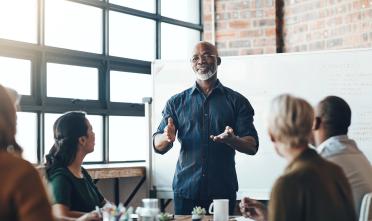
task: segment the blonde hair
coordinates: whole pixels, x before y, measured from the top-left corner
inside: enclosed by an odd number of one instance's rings
[[[0,84],[0,150],[4,150],[14,152],[17,154],[22,154],[22,148],[18,144],[15,139],[16,129],[16,111],[14,101],[10,95],[8,90]]]
[[[278,142],[290,147],[294,147],[307,145],[311,136],[313,122],[314,116],[314,111],[311,105],[305,100],[301,98],[296,97],[289,94],[285,94],[278,96],[272,100],[270,110],[268,121],[269,130],[271,134]]]

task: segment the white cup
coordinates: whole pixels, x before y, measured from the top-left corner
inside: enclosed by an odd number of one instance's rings
[[[227,199],[214,199],[209,208],[209,213],[212,214],[213,214],[213,221],[228,221],[229,211],[229,200]]]
[[[148,208],[157,209],[158,207],[158,199],[150,198],[144,198],[146,199],[142,199],[143,206],[144,208]]]

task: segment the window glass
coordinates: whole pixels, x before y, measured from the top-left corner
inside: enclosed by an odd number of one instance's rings
[[[193,23],[198,24],[199,24],[200,11],[199,0],[176,0],[178,1],[172,0],[161,0],[161,12],[162,16],[173,18],[175,19]]]
[[[200,32],[196,30],[186,28],[165,23],[161,23],[161,59],[189,59],[191,56],[194,47],[196,43],[200,41]]]
[[[148,139],[146,121],[146,117],[117,116],[109,116],[109,161],[129,161],[146,160],[146,151],[148,147]]]
[[[51,63],[47,63],[47,96],[50,97],[76,98],[83,99],[98,100],[98,69],[96,68],[78,66],[59,64]]]
[[[20,94],[27,95],[31,95],[31,61],[27,60],[11,58],[3,57],[0,56],[0,83],[5,86],[12,88]]]
[[[140,103],[142,103],[142,97],[152,97],[152,80],[151,75],[116,71],[110,71],[110,100],[114,102]]]
[[[119,5],[131,8],[148,12],[153,13],[155,13],[155,1],[153,0],[109,0],[110,3]]]
[[[61,0],[45,0],[45,44],[47,45],[64,48],[96,53],[102,53],[102,47],[103,43],[102,38],[102,9],[69,1]]]
[[[109,16],[110,16],[109,21],[109,51],[110,55],[134,59],[150,61],[155,60],[155,21],[112,11],[110,11]]]
[[[32,43],[37,43],[37,0],[0,0],[0,38],[1,38]]]
[[[16,140],[19,145],[23,148],[23,158],[27,160],[32,163],[37,163],[37,114],[35,113],[21,112],[17,112],[17,127]]]

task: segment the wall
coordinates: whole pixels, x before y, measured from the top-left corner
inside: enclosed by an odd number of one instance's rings
[[[215,31],[216,29],[215,36],[216,42],[220,55],[225,56],[245,55],[252,54],[273,53],[276,51],[275,40],[275,7],[274,0],[256,0],[252,1],[232,0],[215,0]],[[211,0],[203,0],[204,26],[205,30],[204,35],[204,40],[211,41],[211,18]]]
[[[279,33],[284,40],[284,52],[307,51],[368,47],[372,47],[372,0],[279,0],[284,2],[283,32]],[[252,54],[275,53],[276,46],[275,21],[276,17],[275,12],[275,0],[215,0],[215,5],[216,29],[215,33],[216,39],[216,43],[221,55],[239,55]],[[205,23],[204,39],[208,41],[211,39],[211,11],[210,6],[212,0],[204,0],[203,5],[205,13],[203,18]]]

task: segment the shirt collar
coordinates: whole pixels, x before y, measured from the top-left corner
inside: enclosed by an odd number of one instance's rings
[[[339,136],[334,136],[329,138],[321,143],[316,149],[319,154],[323,152],[326,147],[327,146],[331,144],[332,142],[336,141],[347,140],[348,138],[348,136],[346,135],[337,135]]]
[[[217,79],[215,87],[214,86],[213,91],[218,90],[222,92],[224,92],[224,85],[223,87],[222,83],[220,83],[219,79]],[[193,92],[197,92],[196,91],[200,93],[202,93],[197,83],[198,82],[195,82],[191,89],[190,94],[191,95],[195,93]]]

